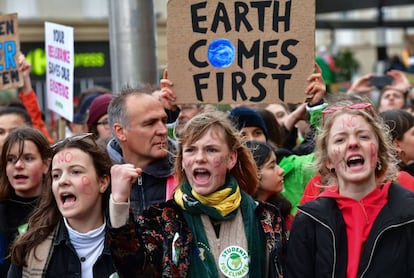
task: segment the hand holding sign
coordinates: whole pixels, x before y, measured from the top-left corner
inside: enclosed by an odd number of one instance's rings
[[[166,68],[163,73],[163,79],[160,80],[161,90],[153,93],[154,96],[158,97],[158,98],[166,109],[174,111],[178,108],[176,104],[174,103],[176,99],[176,96],[174,92],[171,88],[173,84],[168,78],[168,71]]]
[[[23,86],[23,79],[21,74],[18,69],[17,56],[20,51],[17,14],[1,15],[0,18],[0,89],[17,88]]]
[[[311,74],[308,78],[307,81],[308,81],[308,85],[305,92],[307,96],[306,101],[307,102],[312,105],[319,102],[323,99],[326,92],[326,85],[322,77],[322,71],[318,64],[315,63],[315,69],[316,73]]]
[[[26,59],[23,53],[19,52],[18,56],[17,54],[17,59],[19,72],[21,72],[23,79],[23,84],[22,91],[25,93],[30,93],[32,90],[32,86],[30,77],[30,73],[32,68],[32,66]]]
[[[25,58],[24,54],[20,52],[19,52],[17,56],[18,67],[20,72],[22,73],[24,77],[29,76],[30,74],[31,69],[31,65]]]

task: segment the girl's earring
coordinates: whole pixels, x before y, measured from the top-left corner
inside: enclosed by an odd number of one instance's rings
[[[376,167],[376,168],[379,172],[382,168],[382,164],[381,161],[378,161]]]

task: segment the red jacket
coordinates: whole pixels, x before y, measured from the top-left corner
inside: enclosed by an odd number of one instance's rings
[[[340,195],[337,188],[334,190],[326,190],[320,195],[336,200],[345,222],[347,238],[348,255],[347,270],[347,277],[350,278],[357,277],[359,263],[361,252],[371,230],[372,226],[380,211],[387,202],[388,198],[388,191],[390,186],[390,182],[379,185],[379,186],[365,197],[358,201],[348,197]]]
[[[19,98],[21,102],[22,102],[30,116],[31,116],[32,122],[33,127],[40,130],[45,136],[50,144],[54,143],[54,141],[49,132],[44,121],[43,122],[42,114],[41,110],[39,106],[36,94],[33,89],[28,93],[24,93],[22,90],[19,94]]]

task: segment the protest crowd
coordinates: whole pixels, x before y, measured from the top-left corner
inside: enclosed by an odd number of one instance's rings
[[[324,65],[316,59],[303,83],[307,85],[299,94],[303,102],[274,101],[248,101],[221,105],[209,101],[177,102],[180,93],[168,72],[174,69],[165,69],[159,84],[125,85],[119,92],[95,85],[79,93],[72,120],[61,121],[65,129],[63,135],[46,123],[30,78],[32,66],[20,51],[16,56],[16,64],[23,81],[15,96],[3,101],[0,114],[0,277],[271,277],[275,278],[324,277],[414,277],[414,201],[414,150],[414,79],[407,68],[388,68],[383,74],[390,82],[386,84],[371,82],[378,75],[371,73],[356,78],[345,92],[332,92],[324,76]],[[225,86],[220,88],[200,86],[199,97],[202,90],[225,90]],[[295,61],[287,49],[284,55]]]

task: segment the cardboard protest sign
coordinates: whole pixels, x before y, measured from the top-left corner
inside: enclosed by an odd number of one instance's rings
[[[14,14],[2,15],[0,17],[0,89],[17,88],[23,86],[23,77],[21,73],[18,69],[19,65],[18,64],[17,58],[20,51],[20,46],[18,26],[18,20],[17,15],[15,12]]]
[[[174,84],[174,91],[177,96],[177,103],[273,103],[278,101],[291,102],[303,102],[305,98],[306,79],[313,72],[314,63],[315,0],[229,1],[207,0],[209,1],[191,0],[187,1],[169,0],[167,8],[168,77]]]
[[[73,28],[66,26],[48,22],[45,22],[45,42],[47,70],[46,74],[47,98],[48,109],[53,111],[70,121],[73,121],[73,83],[74,61],[74,47]]]

